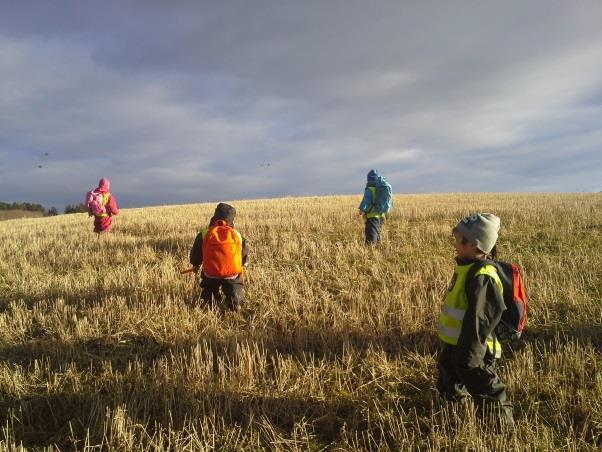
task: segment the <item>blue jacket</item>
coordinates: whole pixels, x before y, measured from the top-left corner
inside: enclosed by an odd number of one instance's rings
[[[374,187],[376,185],[374,184],[368,184],[365,189],[363,198],[359,206],[359,209],[365,213],[369,211],[372,206],[372,205],[375,200],[373,199],[372,192],[369,188],[370,186]]]

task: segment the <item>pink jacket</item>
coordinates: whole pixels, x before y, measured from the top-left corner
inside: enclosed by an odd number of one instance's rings
[[[110,180],[107,178],[103,178],[99,181],[99,185],[96,190],[104,194],[108,195],[108,200],[106,205],[106,209],[108,216],[102,217],[95,217],[94,222],[94,232],[105,232],[109,231],[112,227],[112,216],[118,215],[119,211],[116,199],[110,192]]]

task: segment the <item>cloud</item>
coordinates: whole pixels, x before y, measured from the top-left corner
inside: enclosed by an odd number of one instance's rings
[[[601,171],[602,47],[602,6],[597,2],[583,2],[578,5],[546,2],[444,3],[287,2],[169,3],[150,1],[141,8],[138,2],[105,2],[101,7],[79,2],[13,3],[0,15],[0,192],[5,200],[26,200],[61,205],[76,201],[102,175],[109,175],[124,205],[137,205],[306,194],[361,192],[366,170],[378,165],[399,191],[562,190],[600,190]],[[38,169],[44,151],[51,154]]]

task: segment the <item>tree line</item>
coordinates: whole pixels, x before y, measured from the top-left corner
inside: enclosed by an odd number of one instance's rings
[[[22,203],[15,202],[9,203],[0,201],[0,210],[19,210],[33,212],[42,212],[46,216],[53,216],[58,215],[58,209],[53,206],[46,210],[41,204],[24,202]],[[85,204],[82,203],[78,204],[68,204],[64,209],[64,214],[81,213],[87,213],[88,210]]]
[[[43,212],[45,211],[44,207],[40,204],[32,203],[19,203],[15,202],[11,203],[0,202],[0,210],[15,210],[34,211],[39,211]]]

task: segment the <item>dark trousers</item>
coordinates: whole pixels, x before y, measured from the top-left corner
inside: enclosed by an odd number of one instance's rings
[[[384,218],[367,218],[365,222],[365,244],[374,244],[380,242],[381,234],[381,229],[384,222]]]
[[[438,362],[439,373],[437,388],[442,396],[448,400],[459,401],[470,396],[475,400],[478,408],[485,408],[487,404],[491,407],[496,406],[500,409],[501,414],[508,428],[512,429],[514,425],[512,406],[508,399],[505,385],[499,378],[495,370],[495,357],[488,349],[482,366],[475,368],[470,368],[458,365],[454,355],[456,347],[448,344],[444,344]]]
[[[204,301],[209,304],[218,303],[222,301],[222,295],[220,292],[220,288],[226,303],[226,305],[229,309],[236,310],[240,308],[244,301],[244,287],[241,275],[234,279],[219,279],[209,278],[202,274],[200,283],[201,291],[201,296]]]

